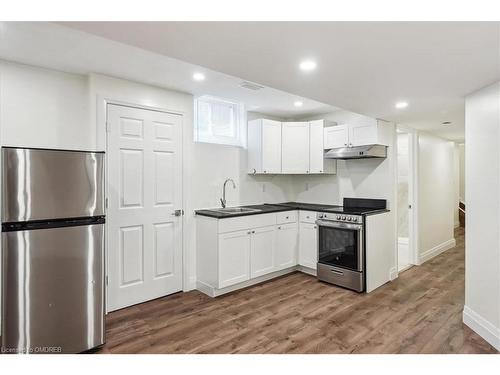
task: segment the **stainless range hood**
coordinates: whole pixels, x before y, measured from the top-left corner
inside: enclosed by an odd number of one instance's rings
[[[338,148],[332,149],[325,151],[324,158],[329,159],[340,159],[344,160],[353,159],[378,158],[387,158],[387,146],[375,144],[373,145],[359,146]]]

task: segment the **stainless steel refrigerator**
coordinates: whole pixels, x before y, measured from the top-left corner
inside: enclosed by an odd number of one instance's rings
[[[78,353],[102,345],[105,339],[104,306],[104,153],[4,147],[1,154],[2,160],[2,281],[1,348],[3,353]]]

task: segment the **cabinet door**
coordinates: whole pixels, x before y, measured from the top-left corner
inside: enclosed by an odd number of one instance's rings
[[[233,232],[219,235],[219,258],[218,262],[219,266],[219,288],[225,287],[239,283],[248,280],[250,276],[250,231],[243,231]]]
[[[253,278],[261,276],[274,271],[275,270],[274,263],[275,241],[275,226],[267,227],[253,229],[251,233],[250,268],[250,277]]]
[[[288,122],[286,123],[282,123],[282,173],[299,174],[309,173],[309,122]]]
[[[372,124],[354,125],[350,124],[349,127],[349,146],[361,146],[365,145],[378,144],[377,124]]]
[[[317,120],[309,123],[310,127],[310,146],[309,150],[310,160],[310,173],[324,173],[324,148],[323,144],[324,138],[324,131],[323,120]]]
[[[297,223],[293,223],[289,224],[279,225],[278,224],[276,232],[276,239],[275,260],[276,270],[280,270],[295,266],[297,263],[297,252],[298,228]]]
[[[264,119],[262,123],[262,173],[281,173],[281,157],[282,159],[281,140],[282,126],[280,122]]]
[[[317,225],[310,223],[300,223],[299,244],[299,264],[306,267],[314,269],[317,267],[318,251]]]
[[[338,125],[324,128],[324,149],[331,149],[336,148],[347,147],[349,143],[349,129],[348,125]]]

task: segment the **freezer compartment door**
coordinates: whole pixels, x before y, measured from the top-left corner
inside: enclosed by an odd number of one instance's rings
[[[104,344],[104,263],[103,242],[104,224],[22,231],[2,232],[2,352],[7,353],[77,353]]]
[[[96,216],[104,215],[104,192],[103,188],[104,170],[104,153],[16,148],[3,147],[2,152],[2,222],[11,222]]]

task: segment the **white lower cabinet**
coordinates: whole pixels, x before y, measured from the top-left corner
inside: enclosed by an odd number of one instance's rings
[[[235,218],[220,219],[204,217],[197,218],[197,285],[198,289],[212,296],[216,296],[232,290],[242,283],[242,287],[248,285],[254,279],[262,280],[262,277],[281,270],[292,269],[298,264],[316,270],[317,254],[317,230],[314,222],[316,213],[308,212],[287,211],[282,213],[244,216]]]
[[[310,268],[316,270],[317,266],[318,256],[318,242],[317,225],[313,223],[300,222],[299,227],[299,257],[298,261],[299,265]]]
[[[222,288],[236,284],[250,279],[250,250],[251,244],[249,231],[245,230],[244,231],[232,232],[219,235],[218,268],[218,287]]]
[[[275,248],[276,250],[275,242],[275,226],[270,227],[264,227],[251,230],[250,244],[250,277],[255,278],[269,273],[275,271]]]
[[[275,262],[276,270],[282,270],[297,265],[297,254],[298,230],[297,223],[278,225],[276,232],[275,255]]]

